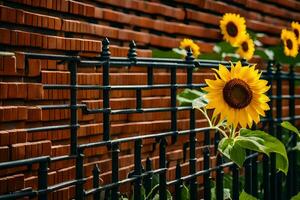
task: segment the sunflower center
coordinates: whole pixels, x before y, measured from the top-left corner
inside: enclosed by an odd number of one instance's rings
[[[298,29],[294,29],[294,32],[296,36],[296,38],[299,38],[299,33]]]
[[[226,25],[226,29],[228,33],[231,37],[236,37],[238,33],[238,29],[236,25],[232,22],[230,22]]]
[[[248,45],[248,43],[246,41],[242,43],[242,48],[244,52],[247,52],[249,48]]]
[[[287,46],[287,48],[291,50],[293,48],[293,44],[291,40],[289,38],[286,42]]]
[[[237,109],[241,109],[249,105],[251,101],[252,97],[252,92],[248,84],[242,80],[235,78],[226,83],[225,87],[223,89],[223,97],[226,103],[231,107]]]

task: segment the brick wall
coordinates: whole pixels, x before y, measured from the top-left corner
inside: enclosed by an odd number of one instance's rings
[[[282,1],[276,0],[261,1],[253,0],[216,1],[208,0],[143,1],[139,0],[86,0],[82,1],[52,0],[0,0],[0,51],[16,52],[12,55],[0,56],[0,162],[48,155],[55,157],[70,154],[69,144],[70,134],[69,129],[28,133],[27,128],[69,123],[70,115],[68,109],[43,110],[42,105],[69,103],[69,91],[43,89],[43,84],[68,84],[70,76],[66,65],[50,60],[31,59],[25,64],[24,52],[37,52],[63,54],[71,52],[86,56],[100,55],[101,41],[104,37],[110,38],[112,56],[127,56],[129,42],[134,38],[138,47],[138,57],[152,57],[151,48],[169,49],[178,46],[180,39],[186,37],[193,38],[200,44],[202,52],[211,52],[214,42],[222,40],[218,25],[223,12],[239,13],[247,19],[247,27],[251,30],[267,34],[260,41],[265,45],[274,45],[280,42],[279,35],[282,28],[287,27],[292,20],[300,20],[300,3],[293,0]],[[170,130],[170,115],[166,113],[147,113],[145,114],[117,115],[112,116],[111,134],[114,138],[166,131]],[[37,166],[21,167],[0,171],[0,194],[18,190],[27,187],[37,188]],[[94,164],[99,163],[102,181],[109,184],[111,175],[110,154],[106,148],[95,148],[85,151],[85,175],[88,179],[85,188],[91,188],[92,184],[91,177]],[[102,114],[85,115],[79,110],[79,121],[81,125],[78,134],[79,144],[102,140]],[[112,69],[110,80],[112,85],[146,84],[146,70],[133,68]],[[70,160],[54,162],[49,167],[48,184],[52,185],[75,178],[74,160]],[[166,107],[170,105],[169,90],[161,89],[143,92],[143,107]],[[174,145],[168,146],[167,158],[169,165],[168,179],[174,178],[174,167],[178,160],[182,161],[183,154],[182,147],[184,142],[188,141],[188,137],[183,137]],[[114,109],[135,107],[135,93],[130,91],[112,91],[111,96],[111,105]],[[120,171],[120,179],[124,179],[133,167],[133,144],[121,144]],[[102,84],[102,69],[89,68],[85,70],[81,68],[78,75],[78,84],[85,85]],[[102,108],[102,95],[99,91],[85,90],[78,93],[79,101],[87,104],[89,108]],[[142,147],[144,161],[148,155],[152,158],[154,167],[158,167],[158,151],[153,149],[153,140],[146,140]],[[66,199],[74,196],[74,186],[48,194],[51,199]],[[154,83],[169,83],[170,79],[169,71],[157,69],[154,73]],[[189,113],[181,110],[178,114],[178,129],[188,129]],[[195,81],[200,83],[212,74],[200,70],[194,76]],[[197,152],[199,171],[202,167],[202,148],[199,144]],[[186,78],[184,71],[178,71],[177,83],[184,83]],[[205,122],[198,112],[197,117],[197,127],[204,126]],[[288,116],[288,102],[284,101],[283,115]],[[183,176],[189,172],[186,161],[183,165]],[[287,84],[283,83],[284,93],[287,93]],[[300,114],[300,107],[296,106],[296,114]],[[128,190],[128,185],[121,188],[123,192]],[[197,136],[200,145],[202,142],[202,136]]]

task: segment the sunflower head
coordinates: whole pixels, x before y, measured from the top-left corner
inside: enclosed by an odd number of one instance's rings
[[[300,24],[297,22],[292,22],[291,25],[293,31],[296,37],[298,43],[300,46]]]
[[[281,33],[281,40],[283,41],[284,47],[284,52],[286,56],[296,57],[298,53],[298,44],[297,39],[294,32],[284,29],[283,29]]]
[[[240,41],[239,44],[237,51],[238,54],[243,58],[247,60],[250,60],[253,56],[255,50],[255,46],[253,41],[250,37],[249,34],[245,34]]]
[[[237,14],[230,13],[226,13],[220,22],[220,26],[221,32],[223,35],[224,40],[225,40],[231,44],[233,45],[237,45],[241,39],[242,36],[246,34],[246,30],[245,19],[239,15]]]
[[[216,80],[205,79],[208,86],[203,89],[208,93],[206,96],[208,100],[207,109],[214,109],[213,116],[215,117],[219,116],[221,120],[227,120],[228,124],[237,127],[239,126],[244,128],[248,125],[251,128],[253,121],[257,124],[260,120],[260,116],[265,116],[265,111],[270,109],[267,103],[269,99],[264,93],[269,90],[270,86],[267,86],[268,82],[260,79],[261,73],[255,69],[255,66],[246,66],[242,67],[240,61],[235,66],[231,64],[231,68],[230,72],[224,65],[219,65],[219,70],[216,70]]]
[[[182,49],[186,50],[186,51],[190,49],[191,49],[194,57],[197,58],[200,54],[200,48],[197,44],[192,41],[194,40],[188,39],[183,39],[180,43],[180,44],[179,48]]]

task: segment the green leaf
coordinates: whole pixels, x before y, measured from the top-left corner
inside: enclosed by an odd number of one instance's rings
[[[159,184],[158,184],[153,187],[152,188],[147,197],[146,196],[146,200],[150,200],[155,199],[155,198],[158,194],[157,195],[159,188]],[[159,200],[159,195],[158,198]]]
[[[231,199],[230,189],[228,188],[223,188],[223,198],[224,200]],[[216,200],[216,187],[214,181],[211,185],[214,187],[211,187],[211,200]]]
[[[220,42],[216,44],[216,48],[213,49],[216,51],[216,52],[216,53],[235,53],[238,48],[239,47],[233,47],[230,43],[223,41],[221,42]],[[220,51],[218,52],[217,51]]]
[[[289,122],[287,121],[285,121],[281,123],[281,126],[297,134],[300,139],[300,133],[298,129]]]
[[[285,172],[283,173],[287,174],[288,168],[288,160],[286,150],[284,144],[276,138],[264,132],[265,131],[255,130],[241,129],[240,131],[240,135],[235,138],[235,144],[239,144],[242,147],[246,149],[252,150],[263,153],[267,155],[271,153],[275,153],[276,157],[276,168],[280,171]]]
[[[247,193],[243,190],[239,197],[239,200],[257,200],[257,198],[256,198],[251,195]]]
[[[181,199],[184,200],[190,200],[190,197],[189,190],[183,183],[183,187],[181,193]]]
[[[165,51],[156,49],[152,49],[152,57],[157,58],[173,58],[182,59],[185,57],[182,55],[178,54],[173,51]]]
[[[221,54],[214,52],[212,53],[203,53],[199,55],[199,59],[212,60],[220,60],[222,59]]]
[[[179,105],[183,106],[190,105],[194,102],[192,101],[196,99],[199,97],[204,95],[204,93],[197,90],[187,89],[185,89],[185,90],[181,92],[181,93],[177,95],[177,100],[179,101]]]
[[[300,191],[299,193],[291,198],[291,200],[300,200]]]
[[[262,59],[266,61],[269,60],[273,60],[273,58],[272,58],[267,54],[265,50],[256,49],[254,53],[254,55],[256,55],[260,57]]]
[[[219,146],[218,147],[220,152],[228,158],[234,162],[240,167],[242,167],[246,157],[246,153],[244,148],[243,148],[238,144],[236,144],[234,140],[229,138],[224,138],[219,142]]]
[[[167,200],[172,200],[173,199],[171,193],[170,194],[169,190],[167,190]]]
[[[300,63],[300,57],[299,53],[294,59],[294,57],[286,56],[284,53],[283,44],[280,44],[280,45],[272,47],[269,48],[269,50],[273,51],[274,55],[274,59],[279,62],[282,63],[288,64],[292,64],[295,65],[296,63]]]
[[[291,149],[294,150],[300,151],[300,142],[297,142],[296,146],[295,146]]]

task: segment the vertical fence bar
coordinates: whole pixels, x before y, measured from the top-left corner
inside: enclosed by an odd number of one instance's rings
[[[239,167],[235,164],[231,167],[232,175],[232,199],[235,200],[239,200]]]
[[[297,194],[297,175],[296,169],[297,167],[296,162],[297,158],[296,156],[297,152],[295,151],[290,151],[286,153],[288,153],[289,163],[289,167],[286,184],[287,198],[288,199]],[[295,117],[294,119],[295,113],[295,79],[294,66],[290,64],[289,79],[289,96],[290,94],[289,103],[289,115],[291,119],[291,123],[294,124],[295,122]],[[294,147],[297,143],[297,137],[292,133],[291,135],[290,133],[291,141],[291,147]]]
[[[93,169],[93,188],[99,188],[100,184],[99,183],[100,179],[99,181],[100,170],[97,164],[96,163]],[[94,192],[93,195],[93,199],[96,200],[100,200],[100,191],[96,191],[98,192]]]
[[[281,65],[279,64],[277,64],[277,68],[276,72],[277,80],[276,88],[277,98],[278,96],[276,103],[276,112],[277,118],[279,121],[279,123],[277,123],[276,130],[276,136],[281,142],[282,138],[282,133],[281,135],[282,128],[280,124],[282,120],[282,86],[281,69]],[[282,199],[283,195],[282,196],[282,191],[283,173],[281,172],[277,172],[277,199]]]
[[[113,143],[111,147],[112,157],[112,183],[117,183],[119,180],[119,154],[120,150],[119,149],[119,144],[117,143]],[[119,186],[114,186],[111,191],[111,198],[114,199],[118,199],[119,197]]]
[[[76,155],[77,153],[77,131],[78,127],[77,108],[77,87],[76,89],[77,81],[77,64],[75,60],[72,60],[72,61],[68,63],[68,68],[70,72],[70,86],[71,84],[70,93],[70,112],[71,116],[70,123],[71,128],[70,129],[71,134],[70,141],[71,151],[71,155]]]
[[[175,200],[181,200],[181,194],[183,186],[183,185],[181,177],[181,168],[180,163],[177,163],[176,168],[176,170],[175,179],[180,181],[176,183],[175,186]]]
[[[177,102],[176,97],[177,93],[176,80],[176,68],[171,68],[171,106],[173,109],[171,111],[171,130],[174,131],[175,131],[175,133],[172,137],[172,143],[175,143],[177,139],[177,115],[176,104]]]
[[[83,200],[84,198],[84,190],[83,186],[84,182],[83,180],[84,176],[84,166],[83,168],[84,160],[84,156],[83,151],[82,149],[78,149],[76,160],[76,181],[77,179],[76,186],[76,193],[75,191],[76,196],[76,200]]]
[[[222,167],[218,167],[216,171],[216,200],[224,200],[224,187],[223,182],[224,172]],[[221,154],[218,154],[216,160],[217,158],[217,166],[223,165],[221,164],[223,163]]]
[[[253,156],[255,157],[251,158],[252,172],[251,171],[252,175],[252,196],[257,197],[258,197],[258,181],[257,164],[258,166],[257,156]]]
[[[271,195],[270,194],[270,160],[268,156],[267,155],[263,155],[263,195],[265,200],[269,200]],[[272,89],[273,83],[272,85],[273,79],[273,61],[269,61],[267,67],[267,76],[270,87],[271,86],[268,92],[267,93],[269,97],[272,96]],[[267,111],[266,115],[269,122],[268,125],[268,131],[272,136],[274,133],[274,125],[272,109],[268,110],[270,111]],[[269,104],[270,108],[273,108],[273,102],[271,98]]]
[[[110,138],[110,114],[109,110],[110,106],[110,89],[106,87],[104,87],[103,90],[103,110],[104,108],[103,117],[103,140],[109,140]],[[109,69],[110,63],[109,65],[110,56],[109,45],[109,41],[106,37],[102,42],[102,46],[101,59],[105,61],[106,61],[103,65],[103,71],[102,76],[103,82],[103,86],[109,86]]]
[[[38,176],[38,190],[45,190],[47,189],[47,184],[48,184],[47,180],[48,176],[48,160],[39,163]],[[47,193],[48,192],[44,191],[38,195],[38,199],[45,200],[47,200]],[[11,187],[10,185],[9,187]]]
[[[146,196],[150,193],[152,185],[152,174],[147,174],[149,175],[145,176],[144,180],[144,184]],[[149,157],[147,157],[146,164],[146,172],[150,172],[152,170],[152,166],[151,161]]]
[[[210,165],[210,152],[209,148],[210,142],[210,134],[209,130],[208,130],[203,133],[205,134],[204,141],[204,145],[205,145],[203,154],[204,164],[204,171],[209,169]],[[210,172],[204,174],[204,199],[206,200],[210,200],[211,198],[211,193],[210,176]]]
[[[141,178],[142,167],[141,160],[141,155],[142,143],[142,139],[141,141],[140,139],[135,141],[134,152],[134,176],[140,177],[139,178],[135,180],[134,185],[134,200],[138,200],[142,199],[141,192],[142,183]]]
[[[192,174],[196,173],[196,134],[194,130],[195,128],[195,111],[196,110],[192,109],[190,111],[190,135],[189,139],[190,143],[190,153],[189,168],[190,174]],[[197,199],[197,179],[198,178],[194,177],[190,180],[190,199],[193,199],[191,200]],[[193,78],[192,76],[193,68],[188,68],[187,71],[187,84],[192,84],[193,80],[191,79]],[[190,63],[193,62],[194,58],[191,49],[188,49],[186,59],[186,61]]]
[[[166,200],[167,198],[167,194],[166,189],[167,191],[166,178],[166,171],[164,171],[160,173],[159,178],[159,196],[161,200]],[[166,148],[167,142],[165,138],[161,138],[160,143],[159,160],[159,168],[164,169],[166,168]]]
[[[244,164],[245,172],[244,170],[245,174],[245,192],[249,193],[247,194],[252,194],[252,164],[251,159],[247,159]],[[251,155],[251,151],[247,150],[246,149],[246,154],[249,155]]]

